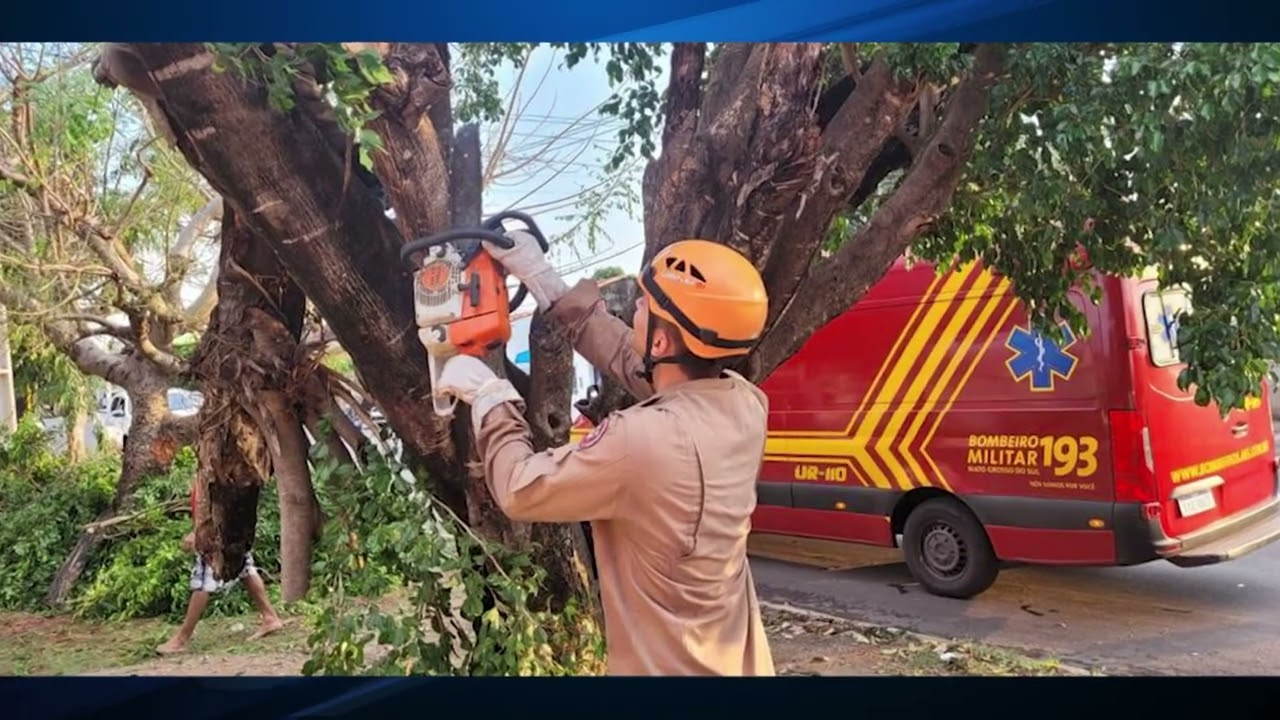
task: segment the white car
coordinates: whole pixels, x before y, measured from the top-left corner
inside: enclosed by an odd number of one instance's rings
[[[98,420],[103,430],[104,439],[121,448],[132,420],[132,405],[128,394],[122,389],[114,387],[99,395]],[[169,410],[176,417],[187,417],[197,414],[203,402],[203,394],[178,388],[168,388],[167,397]]]

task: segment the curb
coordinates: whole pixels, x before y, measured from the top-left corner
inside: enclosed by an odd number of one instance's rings
[[[877,624],[814,610],[794,605],[758,599],[758,604],[761,608],[817,619],[841,622],[862,630],[875,629],[893,632],[923,642],[934,644],[955,642],[957,639],[927,634],[896,627]],[[1095,676],[1096,672],[1085,667],[1059,661],[1057,667],[1068,675],[1084,677]],[[1003,649],[1020,652],[1017,648],[1005,647]]]

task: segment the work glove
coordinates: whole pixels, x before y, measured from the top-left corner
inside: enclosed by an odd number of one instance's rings
[[[472,407],[472,425],[478,429],[487,413],[495,407],[505,402],[520,401],[521,397],[508,380],[500,378],[480,359],[466,355],[457,355],[447,360],[437,381],[436,392],[453,396]]]
[[[539,309],[544,311],[570,291],[569,287],[547,260],[544,252],[534,236],[521,228],[519,221],[504,221],[504,233],[515,243],[511,249],[504,249],[488,242],[483,243],[486,250],[512,275],[519,279],[526,287],[535,300]]]

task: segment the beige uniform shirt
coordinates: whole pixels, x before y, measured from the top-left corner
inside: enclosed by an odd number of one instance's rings
[[[582,443],[534,453],[525,420],[514,402],[503,404],[488,413],[476,437],[489,484],[497,503],[512,520],[541,522],[591,521],[605,618],[610,675],[774,675],[774,670],[746,552],[767,428],[767,399],[762,391],[736,374],[687,382],[659,395],[635,373],[643,363],[629,347],[630,327],[604,310],[596,284],[585,279],[549,311],[566,329],[576,350],[595,366],[609,372],[642,402],[610,415]]]

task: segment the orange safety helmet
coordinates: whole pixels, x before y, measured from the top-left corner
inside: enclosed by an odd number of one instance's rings
[[[648,347],[652,336],[654,317],[661,317],[677,327],[690,354],[707,360],[746,355],[760,336],[767,318],[768,296],[761,275],[747,258],[728,246],[705,240],[692,239],[675,242],[661,250],[642,274],[639,285],[649,305],[650,325],[647,331],[645,362],[647,376],[655,361],[649,357]]]

